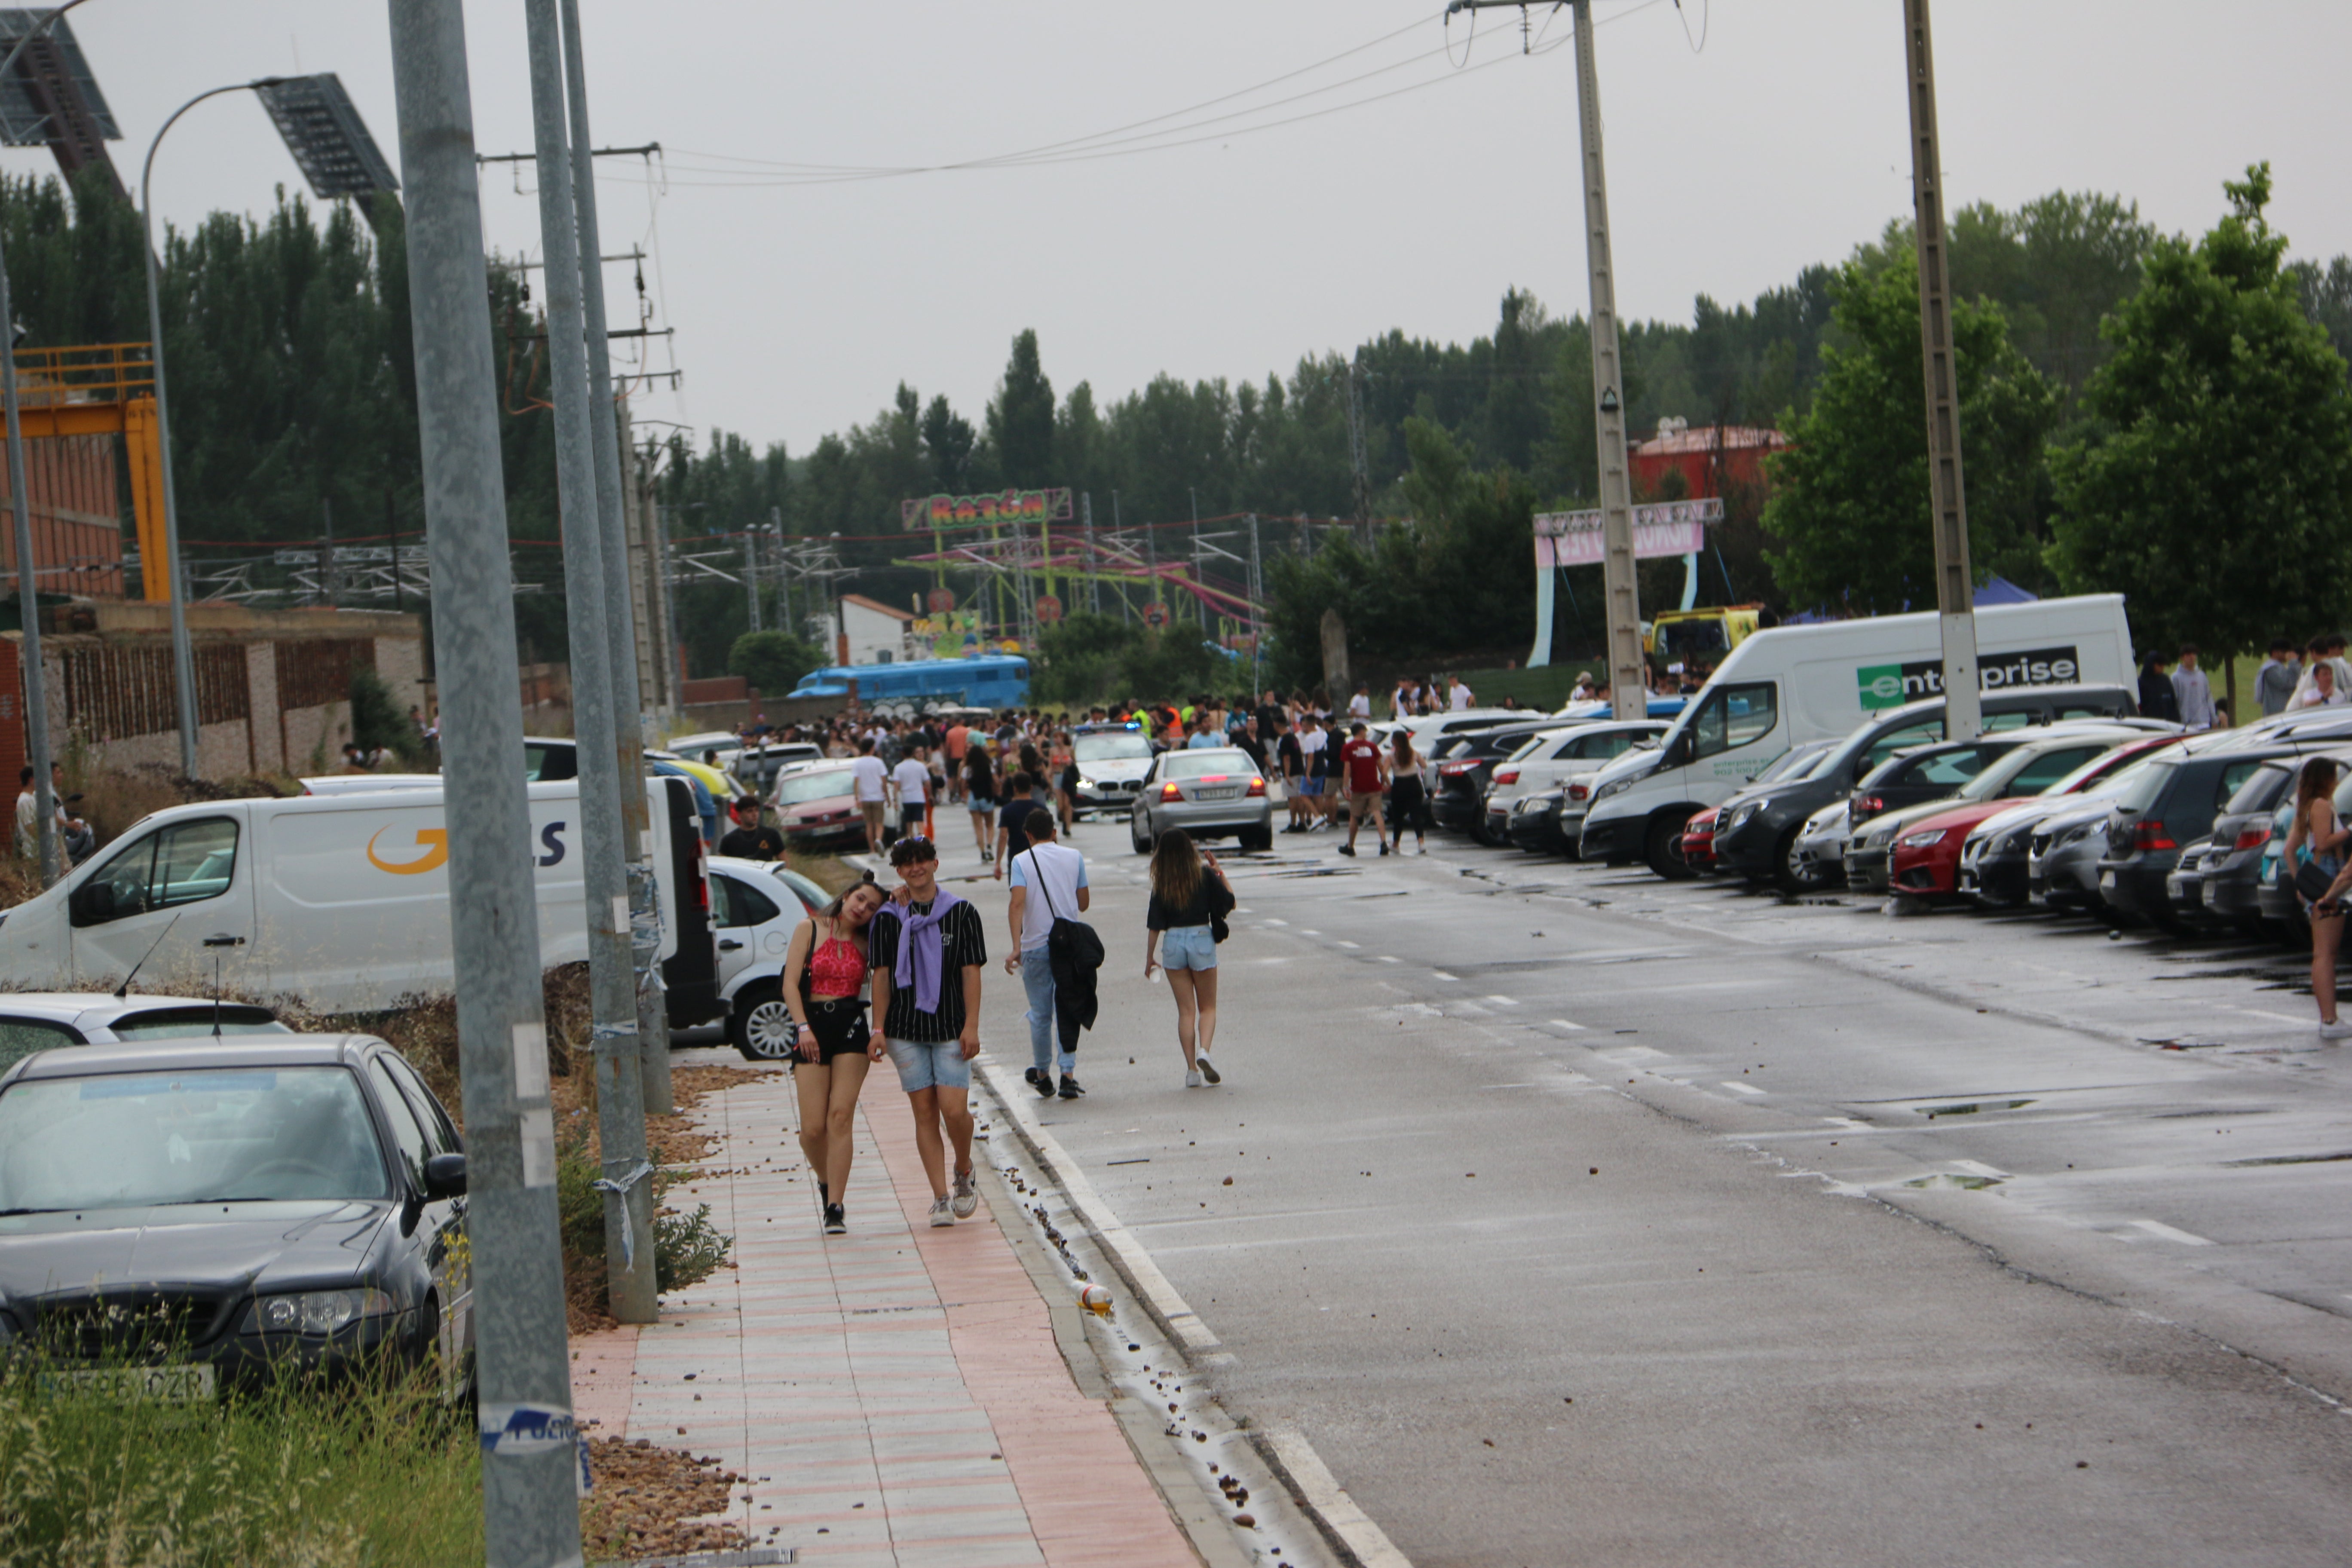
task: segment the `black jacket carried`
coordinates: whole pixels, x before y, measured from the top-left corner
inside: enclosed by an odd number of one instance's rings
[[[1098,934],[1088,923],[1061,916],[1045,887],[1043,868],[1033,862],[1032,873],[1038,893],[1045,898],[1053,919],[1047,940],[1049,964],[1055,984],[1055,1020],[1061,1050],[1075,1053],[1082,1029],[1093,1027],[1098,1016],[1097,973],[1107,954]]]

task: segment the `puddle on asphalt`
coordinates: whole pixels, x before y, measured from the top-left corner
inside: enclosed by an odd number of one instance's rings
[[[2034,1102],[2032,1098],[2005,1100],[1992,1100],[1949,1104],[1914,1107],[1916,1111],[1930,1120],[1945,1116],[1967,1115],[1988,1111],[2011,1110],[2023,1108]]]
[[[2000,1184],[2001,1178],[1970,1174],[1938,1173],[1906,1181],[1903,1185],[1907,1188],[1927,1190],[1982,1190]]]
[[[2330,1163],[2352,1162],[2352,1151],[2313,1154],[2257,1157],[2224,1162],[2225,1166],[2234,1168],[2244,1168]]]

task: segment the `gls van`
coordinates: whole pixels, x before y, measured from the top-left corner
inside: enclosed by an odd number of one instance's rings
[[[58,884],[0,916],[0,983],[37,990],[110,989],[136,967],[143,979],[213,983],[256,996],[293,996],[323,1012],[384,1010],[405,998],[455,988],[443,791],[435,787],[196,804],[154,812]],[[660,954],[673,1027],[719,1016],[716,942],[694,799],[682,780],[649,779],[650,830],[661,911]],[[543,966],[586,961],[588,951],[577,780],[529,785],[530,838]]]
[[[1658,748],[1628,753],[1597,774],[1580,842],[1580,856],[1620,864],[1645,858],[1662,876],[1686,876],[1671,847],[1689,816],[1722,802],[1792,744],[1845,736],[1874,717],[1942,694],[1939,617],[1923,613],[1764,630],[1739,643],[1673,725]],[[2049,686],[2093,685],[2130,688],[2133,676],[2132,648],[2121,595],[2103,594],[1984,608],[1975,613],[1980,680],[1988,694]]]

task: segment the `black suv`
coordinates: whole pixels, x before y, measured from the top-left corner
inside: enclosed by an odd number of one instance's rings
[[[1432,815],[1440,827],[1470,834],[1480,844],[1495,845],[1502,841],[1488,834],[1484,802],[1495,764],[1512,754],[1538,733],[1568,727],[1569,721],[1549,715],[1538,722],[1506,725],[1450,736],[1432,770],[1434,775],[1429,782]]]

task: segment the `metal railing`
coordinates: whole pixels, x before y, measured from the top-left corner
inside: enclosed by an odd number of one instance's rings
[[[18,348],[15,355],[21,402],[27,406],[47,406],[63,404],[121,404],[137,395],[152,395],[154,375],[151,344],[139,342]]]

